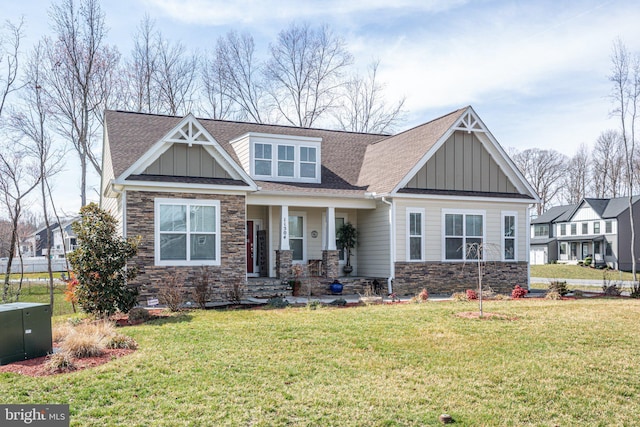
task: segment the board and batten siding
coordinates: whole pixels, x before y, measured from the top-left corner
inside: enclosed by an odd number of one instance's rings
[[[587,204],[585,204],[579,208],[573,216],[572,221],[573,222],[600,220],[600,218],[596,212]],[[600,225],[603,226],[603,224]]]
[[[484,201],[438,200],[403,199],[397,197],[393,200],[396,205],[396,247],[397,261],[408,261],[406,252],[407,238],[407,227],[406,220],[408,208],[421,208],[425,210],[425,231],[424,237],[425,261],[443,261],[443,253],[442,249],[443,239],[443,210],[476,211],[484,211],[485,215],[484,231],[486,239],[487,250],[486,261],[502,260],[502,214],[508,212],[517,212],[517,229],[516,233],[517,247],[517,261],[526,261],[529,249],[526,244],[528,231],[526,224],[527,203],[490,202]]]
[[[359,268],[358,275],[369,277],[388,277],[390,273],[390,226],[389,215],[390,207],[386,204],[381,202],[377,202],[376,209],[364,209],[358,211],[358,253],[357,260]],[[349,219],[351,222],[351,215]]]
[[[461,131],[455,131],[451,136],[426,163],[407,184],[405,188],[492,192],[513,193],[518,193],[518,191],[474,133],[469,133]]]
[[[144,171],[144,174],[172,176],[185,176],[215,178],[231,178],[227,171],[210,155],[202,145],[194,145],[190,147],[185,144],[174,144],[166,151]]]

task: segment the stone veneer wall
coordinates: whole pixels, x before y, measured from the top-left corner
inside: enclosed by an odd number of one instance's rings
[[[275,261],[276,265],[275,267],[276,271],[276,278],[284,280],[288,280],[292,276],[293,254],[293,250],[276,250],[276,257]]]
[[[132,263],[138,268],[138,275],[130,284],[139,285],[140,299],[144,305],[147,297],[158,297],[159,286],[176,274],[179,280],[183,281],[185,286],[185,301],[193,299],[191,292],[201,272],[201,266],[155,266],[154,199],[160,198],[220,200],[221,265],[208,267],[212,280],[212,301],[227,301],[229,288],[235,284],[246,290],[245,197],[240,195],[221,195],[135,191],[128,191],[127,196],[127,210],[126,215],[127,237],[142,236],[138,252]]]
[[[344,285],[342,295],[357,294],[364,295],[370,293],[374,294],[373,283],[374,279],[378,281],[378,295],[387,296],[387,278],[382,278],[348,277],[337,278],[337,280]],[[311,296],[318,296],[330,294],[330,285],[334,281],[323,277],[314,276],[310,277],[304,277],[300,280],[302,281],[300,296],[307,296],[311,286]]]
[[[339,250],[323,250],[322,255],[322,261],[324,268],[323,277],[333,279],[339,277]]]
[[[457,292],[463,292],[467,289],[476,289],[478,285],[478,264],[471,261],[464,263],[448,263],[430,262],[418,263],[396,262],[395,267],[395,278],[393,282],[393,291],[399,295],[416,295],[425,287],[430,294],[451,294]],[[526,288],[528,280],[528,270],[526,262],[484,262],[483,267],[483,276],[482,280],[483,286],[490,286],[492,290],[498,293],[510,295],[513,288],[516,284]]]

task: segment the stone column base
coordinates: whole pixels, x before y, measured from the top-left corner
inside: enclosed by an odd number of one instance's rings
[[[276,273],[276,278],[283,280],[286,280],[290,278],[292,274],[291,270],[292,262],[293,250],[276,250],[276,263],[275,267]]]
[[[336,279],[340,276],[339,273],[339,250],[323,250],[322,254],[323,272],[323,277],[331,279]]]

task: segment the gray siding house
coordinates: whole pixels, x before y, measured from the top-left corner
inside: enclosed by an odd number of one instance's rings
[[[530,259],[532,264],[558,263],[577,263],[590,255],[596,264],[605,264],[612,268],[628,271],[632,268],[630,245],[631,238],[628,197],[607,199],[585,198],[578,204],[553,207],[541,215],[531,220]],[[632,196],[636,232],[640,233],[640,196]],[[636,255],[640,256],[640,238],[636,237],[635,246]]]
[[[123,236],[141,236],[140,250],[134,262],[140,272],[135,282],[141,286],[143,296],[152,296],[171,274],[179,274],[189,287],[202,266],[207,266],[220,284],[235,282],[247,287],[250,296],[253,284],[291,279],[292,267],[301,264],[322,287],[338,278],[346,283],[377,280],[388,293],[415,294],[425,287],[431,292],[452,292],[474,286],[478,256],[489,262],[484,281],[496,290],[510,291],[515,284],[528,284],[529,207],[539,198],[471,106],[466,107],[395,135],[369,134],[205,119],[110,111],[105,113],[101,206],[117,217]],[[345,253],[336,243],[336,230],[348,221],[359,231],[359,244],[351,253],[353,271],[348,279],[344,277]]]

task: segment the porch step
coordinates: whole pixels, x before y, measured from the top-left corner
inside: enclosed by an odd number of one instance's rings
[[[292,296],[292,289],[288,285],[284,285],[279,282],[273,283],[275,282],[267,283],[269,282],[256,283],[252,283],[250,281],[247,287],[247,292],[246,297],[261,298],[281,297]]]

